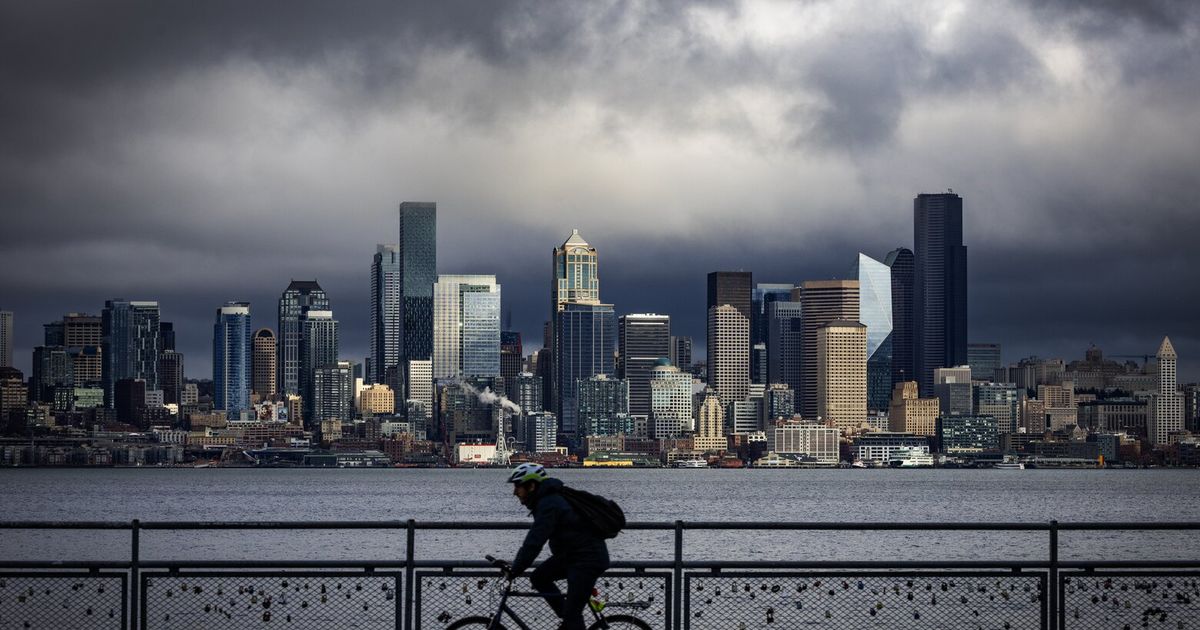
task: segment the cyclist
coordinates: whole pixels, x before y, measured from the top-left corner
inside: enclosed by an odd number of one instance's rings
[[[543,466],[533,463],[525,463],[516,467],[507,478],[513,486],[513,494],[530,511],[534,521],[511,566],[510,579],[518,576],[533,563],[548,540],[552,555],[534,570],[530,577],[531,584],[540,593],[548,594],[545,599],[563,622],[560,628],[564,630],[584,630],[583,612],[597,580],[609,566],[609,555],[605,541],[580,519],[559,492],[563,485],[561,481],[550,477]],[[564,598],[554,581],[567,580],[567,592]]]

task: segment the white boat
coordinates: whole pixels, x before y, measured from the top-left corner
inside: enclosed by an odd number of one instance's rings
[[[1005,456],[1003,461],[996,463],[993,468],[1001,470],[1025,470],[1025,465],[1014,456]]]
[[[678,460],[674,463],[674,467],[679,468],[708,468],[709,466],[707,461],[699,459],[690,459],[688,460]]]
[[[851,468],[863,469],[868,468],[867,464],[860,459],[856,459],[851,463]]]
[[[920,448],[906,447],[908,448],[900,448],[893,452],[888,462],[890,468],[932,468],[935,462],[934,458],[926,449]]]

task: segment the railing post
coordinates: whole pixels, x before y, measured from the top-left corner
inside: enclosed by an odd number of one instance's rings
[[[405,630],[410,630],[414,629],[413,612],[413,606],[415,590],[414,580],[415,570],[414,561],[415,519],[408,519],[406,527],[406,548],[404,590],[403,596],[404,600],[403,626]]]
[[[672,599],[673,618],[672,627],[676,630],[681,630],[682,626],[683,576],[682,564],[683,560],[683,538],[684,524],[682,520],[676,520],[674,530],[674,591]]]
[[[130,612],[129,617],[131,630],[135,630],[139,627],[141,618],[140,601],[140,582],[139,575],[140,553],[140,523],[138,519],[133,519],[131,525],[131,546],[130,591]]]
[[[1051,630],[1061,630],[1063,618],[1060,614],[1059,608],[1061,604],[1059,600],[1059,559],[1058,520],[1051,520],[1049,532],[1049,568],[1047,596],[1049,607],[1049,626]]]

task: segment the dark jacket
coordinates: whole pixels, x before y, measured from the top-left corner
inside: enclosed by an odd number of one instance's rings
[[[541,482],[532,497],[531,513],[534,521],[512,564],[513,574],[519,574],[532,564],[548,540],[552,555],[562,558],[569,565],[594,567],[602,571],[609,566],[609,556],[605,541],[594,533],[588,525],[582,522],[559,492],[563,485],[562,481],[551,478]]]

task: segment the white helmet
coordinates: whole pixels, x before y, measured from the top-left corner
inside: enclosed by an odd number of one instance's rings
[[[517,484],[524,483],[528,481],[535,481],[540,482],[550,477],[542,464],[532,463],[523,463],[513,469],[507,480],[508,483]]]

